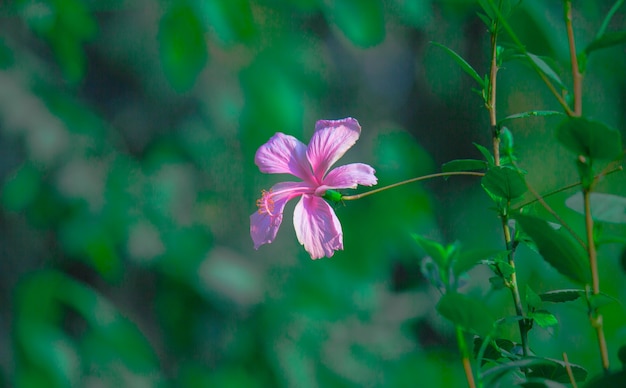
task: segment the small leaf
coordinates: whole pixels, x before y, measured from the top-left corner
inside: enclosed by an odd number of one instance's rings
[[[618,31],[614,32],[610,32],[606,33],[600,37],[591,42],[584,50],[587,55],[594,51],[626,43],[626,31]]]
[[[416,234],[413,234],[412,236],[416,242],[425,252],[429,256],[434,260],[437,265],[442,271],[446,271],[449,265],[448,260],[448,256],[447,251],[444,246],[437,242],[423,237]]]
[[[475,143],[473,143],[475,147],[479,150],[489,165],[491,166],[495,165],[494,157],[493,156],[489,150],[485,147],[479,144]]]
[[[549,78],[553,81],[557,83],[561,90],[565,90],[566,88],[560,78],[552,68],[548,64],[544,59],[536,55],[527,52],[526,54],[531,61]]]
[[[526,303],[529,307],[529,309],[533,310],[538,309],[541,305],[542,301],[540,297],[533,291],[531,287],[527,284],[526,287],[526,295],[525,297]]]
[[[485,305],[481,301],[458,293],[452,292],[444,295],[436,306],[437,311],[443,316],[456,325],[460,326],[468,331],[474,332],[483,337],[489,334],[493,326],[494,320]]]
[[[449,48],[443,45],[436,42],[431,42],[432,44],[441,48],[449,54],[452,58],[454,60],[461,66],[462,70],[472,77],[484,90],[485,84],[483,80],[473,68],[470,64],[465,61],[461,56]]]
[[[535,243],[540,253],[545,260],[558,271],[569,278],[573,281],[580,284],[587,284],[589,280],[589,273],[586,263],[586,255],[583,249],[561,230],[556,230],[549,225],[547,221],[536,217],[518,214],[514,217],[523,230]]]
[[[560,143],[578,155],[582,155],[595,159],[603,159],[610,160],[618,158],[622,153],[622,145],[620,132],[613,129],[600,122],[594,121],[579,117],[568,117],[561,122],[556,130],[556,136]]]
[[[529,317],[533,319],[538,325],[544,328],[547,327],[557,325],[558,321],[556,317],[551,313],[545,310],[539,310],[529,314]]]
[[[489,169],[481,181],[483,188],[490,193],[496,196],[504,199],[508,201],[517,198],[522,195],[528,190],[523,175],[519,172],[511,168],[498,166]]]
[[[592,192],[590,195],[590,203],[592,217],[595,221],[613,223],[626,223],[626,197],[609,194]],[[583,193],[579,192],[569,197],[565,202],[566,206],[575,211],[583,215],[584,215]]]
[[[508,116],[502,119],[498,122],[498,126],[500,126],[504,123],[511,120],[528,118],[533,117],[543,117],[548,116],[563,115],[563,113],[558,111],[528,111]]]
[[[487,162],[481,160],[467,159],[460,159],[456,160],[453,160],[442,165],[442,171],[445,172],[471,171],[481,170],[485,170],[488,166]]]
[[[542,301],[545,302],[560,303],[564,302],[573,301],[585,295],[585,291],[577,289],[565,289],[561,290],[556,290],[547,292],[539,295]]]
[[[475,250],[473,251],[464,251],[460,253],[457,258],[453,261],[452,268],[455,275],[457,276],[469,270],[473,267],[480,261],[499,254],[504,251],[498,250]]]
[[[509,354],[513,352],[513,350],[517,345],[513,342],[507,339],[497,339],[494,341],[490,341],[486,346],[486,348],[483,354],[482,364],[489,360],[493,360],[494,361],[505,357]],[[478,356],[478,352],[483,345],[483,339],[479,337],[474,337],[474,357]]]

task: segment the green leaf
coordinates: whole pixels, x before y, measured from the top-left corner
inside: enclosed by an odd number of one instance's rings
[[[207,47],[202,26],[191,8],[181,3],[170,9],[163,17],[160,24],[158,38],[160,47],[159,51],[164,72],[174,89],[180,92],[189,90],[193,85],[198,75],[205,65],[208,57]]]
[[[482,301],[457,293],[453,292],[444,295],[436,306],[437,311],[444,317],[456,325],[460,326],[468,331],[474,332],[483,337],[489,334],[493,326],[494,320],[489,311]]]
[[[240,42],[247,43],[253,40],[256,33],[252,11],[250,2],[246,0],[213,0],[197,2],[201,11],[208,19],[215,32],[224,44],[231,44]]]
[[[564,289],[562,290],[556,290],[547,292],[539,295],[543,302],[562,303],[564,302],[573,301],[585,295],[585,290],[575,289]]]
[[[461,67],[463,71],[464,71],[473,78],[479,84],[481,88],[485,89],[485,84],[483,80],[473,68],[470,64],[466,62],[463,58],[451,49],[443,45],[436,42],[429,42],[432,44],[441,48],[452,57],[452,59],[456,61]]]
[[[448,259],[448,254],[446,248],[441,244],[437,242],[423,237],[416,234],[413,234],[412,236],[418,245],[424,250],[426,254],[432,258],[440,269],[440,270],[445,271],[447,270],[449,264]]]
[[[528,52],[526,54],[531,61],[549,78],[553,81],[559,86],[561,90],[567,90],[560,78],[552,68],[548,64],[543,58]]]
[[[385,37],[385,31],[384,8],[381,0],[336,0],[328,3],[330,7],[327,12],[329,17],[353,44],[363,48],[373,46],[383,41]]]
[[[518,345],[511,341],[507,339],[497,339],[494,341],[490,341],[486,346],[486,348],[483,354],[482,364],[484,364],[487,360],[491,360],[495,361],[505,357],[514,352],[514,348]],[[480,349],[483,345],[483,339],[479,337],[474,337],[474,356],[476,357]]]
[[[592,41],[584,50],[587,55],[594,51],[626,43],[626,31],[618,31],[614,32],[610,32],[606,33],[600,37]]]
[[[590,195],[590,204],[592,217],[595,221],[613,223],[626,223],[626,197],[616,196],[618,195],[592,192]],[[579,192],[569,197],[565,202],[566,206],[575,211],[583,215],[584,215],[583,193]]]
[[[541,305],[542,301],[540,297],[533,291],[531,287],[527,284],[526,287],[526,293],[525,298],[527,306],[532,310],[538,309]]]
[[[442,165],[442,171],[445,172],[471,171],[484,170],[488,167],[488,163],[484,161],[480,160],[468,159],[456,159],[458,160],[453,160]]]
[[[618,158],[622,153],[622,145],[620,132],[613,129],[600,122],[590,120],[580,117],[568,117],[561,122],[556,130],[556,137],[564,146],[578,155],[582,155],[594,159],[603,159],[610,160]]]
[[[500,126],[504,123],[511,120],[528,118],[533,117],[545,117],[550,116],[563,115],[563,113],[558,111],[528,111],[508,116],[502,119],[498,122],[498,126]]]
[[[549,225],[547,221],[536,217],[519,214],[514,217],[519,225],[524,231],[535,243],[540,253],[545,260],[559,272],[575,282],[581,284],[587,284],[589,281],[589,272],[586,258],[586,254],[581,246],[573,241],[571,237],[561,230],[556,230]]]
[[[456,276],[468,271],[482,260],[501,254],[504,251],[498,250],[473,250],[469,251],[464,251],[460,252],[453,262],[452,266],[453,272]]]
[[[481,152],[481,153],[489,165],[490,166],[491,166],[495,165],[495,161],[493,156],[491,152],[485,147],[479,144],[475,143],[472,144]]]
[[[542,361],[534,366],[527,374],[527,377],[531,378],[540,377],[547,378],[562,383],[569,383],[570,381],[565,362],[561,360],[546,358],[533,358]],[[584,381],[586,378],[588,373],[586,369],[576,364],[569,363],[575,381]]]
[[[502,198],[508,201],[519,197],[527,191],[527,187],[523,175],[515,169],[498,166],[489,169],[485,175],[481,180],[481,184],[486,191],[497,197]]]
[[[551,313],[545,310],[539,310],[529,314],[529,317],[535,321],[538,325],[544,328],[547,327],[557,325],[558,321],[556,317]]]

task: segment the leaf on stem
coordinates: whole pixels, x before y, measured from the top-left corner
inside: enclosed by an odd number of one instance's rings
[[[492,154],[487,148],[479,144],[475,143],[472,144],[481,152],[481,153],[487,162],[489,166],[494,166],[495,164],[494,156]]]
[[[558,85],[561,90],[565,90],[567,89],[557,74],[553,69],[548,63],[549,59],[545,59],[541,57],[528,52],[526,52],[528,59],[532,61],[543,74]]]
[[[542,257],[559,272],[578,284],[587,284],[589,281],[589,272],[586,263],[586,254],[583,249],[568,236],[562,229],[556,230],[549,225],[547,221],[533,216],[518,214],[513,216],[524,231],[535,243]]]
[[[539,295],[539,296],[543,302],[561,303],[575,300],[585,295],[585,290],[577,289],[563,289],[561,290],[555,290],[544,293]]]
[[[594,221],[612,223],[626,223],[626,197],[616,196],[618,195],[592,192],[590,195],[591,214]],[[581,192],[579,192],[569,197],[565,202],[566,206],[584,216],[584,207],[583,196]]]
[[[435,42],[430,42],[430,43],[443,49],[447,53],[461,66],[462,70],[472,77],[484,90],[485,84],[483,80],[473,68],[470,64],[465,61],[462,57],[451,49],[439,43]]]
[[[609,32],[604,34],[598,38],[589,43],[589,45],[585,48],[584,52],[588,55],[592,52],[598,50],[626,43],[626,31],[617,31],[615,32]]]
[[[444,295],[436,306],[437,311],[444,317],[456,325],[460,326],[466,330],[477,334],[483,337],[489,334],[493,326],[494,320],[486,306],[482,301],[455,292],[451,292]]]
[[[489,169],[481,181],[482,186],[490,195],[504,199],[508,201],[519,197],[527,191],[527,187],[523,175],[517,170],[507,167],[498,166]]]
[[[498,124],[499,127],[504,123],[511,120],[517,119],[521,119],[533,117],[552,116],[559,115],[563,115],[563,113],[558,111],[529,111],[511,115],[504,118],[499,121]]]
[[[448,267],[449,263],[448,252],[445,247],[441,244],[437,242],[423,237],[416,234],[413,234],[412,236],[416,242],[424,251],[428,256],[430,256],[440,269],[445,271]]]
[[[582,155],[594,159],[612,160],[618,158],[622,153],[622,145],[620,132],[607,126],[601,122],[593,121],[580,117],[568,117],[562,121],[556,129],[556,136],[560,143],[570,150],[578,155]]]

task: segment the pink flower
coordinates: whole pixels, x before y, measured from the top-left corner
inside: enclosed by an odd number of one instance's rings
[[[298,240],[313,259],[332,256],[335,250],[343,249],[343,237],[341,225],[332,208],[322,197],[329,189],[355,189],[358,184],[370,186],[376,184],[375,170],[371,166],[360,163],[354,163],[338,167],[329,171],[330,167],[350,148],[354,145],[360,134],[361,129],[356,119],[347,118],[340,120],[321,120],[316,123],[315,132],[308,146],[291,136],[281,133],[277,133],[256,151],[255,162],[261,172],[290,174],[302,180],[298,182],[279,182],[268,191],[262,191],[262,197],[257,201],[258,211],[250,216],[251,225],[250,230],[255,249],[274,240],[282,221],[285,204],[294,197],[301,197],[294,210],[294,226]]]

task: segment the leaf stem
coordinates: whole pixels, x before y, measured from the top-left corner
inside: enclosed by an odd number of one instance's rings
[[[572,388],[578,388],[577,384],[573,375],[573,372],[570,364],[568,358],[567,354],[563,351],[562,356],[565,363],[565,367],[571,384],[572,384]]]
[[[436,173],[422,176],[410,179],[403,181],[379,188],[366,192],[354,195],[342,196],[341,199],[345,201],[355,200],[371,195],[390,189],[410,183],[426,180],[434,178],[458,175],[482,176],[486,175],[482,172],[462,171],[458,171],[456,172],[448,172]]]

